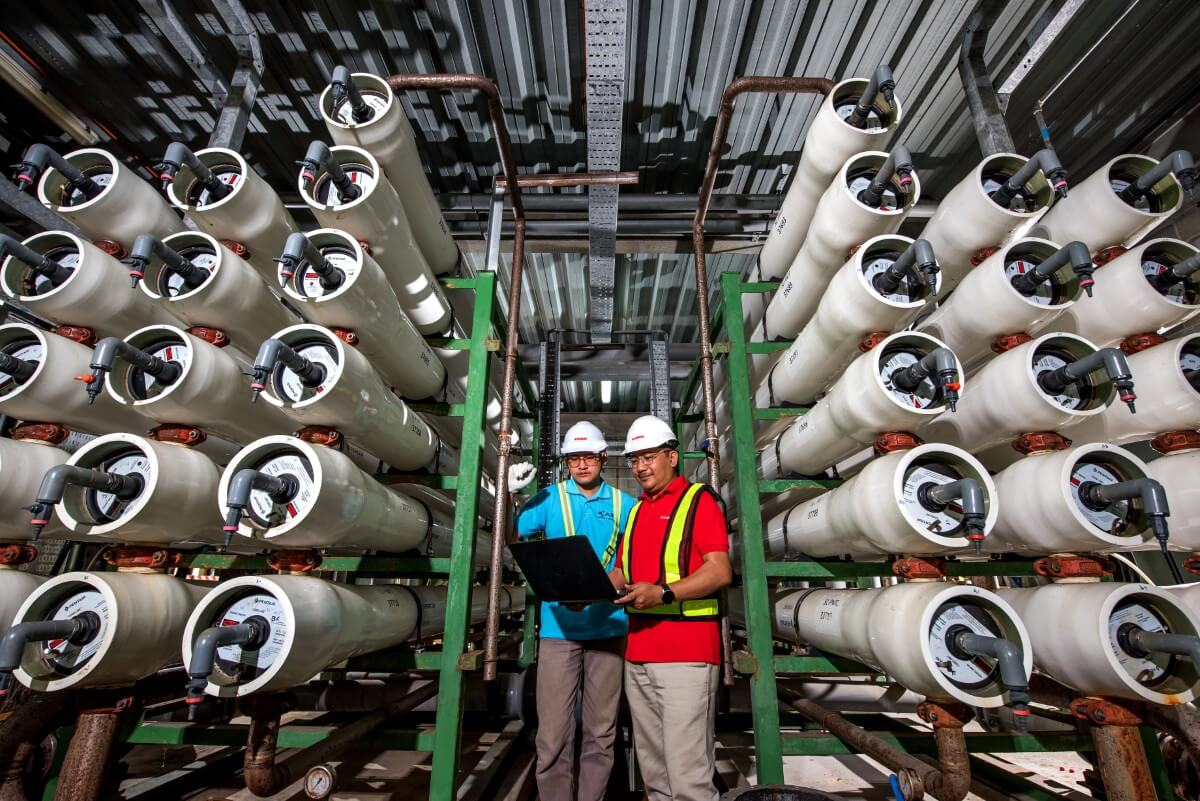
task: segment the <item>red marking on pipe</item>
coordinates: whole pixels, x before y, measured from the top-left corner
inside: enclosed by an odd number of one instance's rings
[[[198,704],[203,702],[205,696],[191,696],[189,695],[184,698],[185,703],[193,705]]]
[[[30,184],[34,181],[23,173],[17,176],[17,181],[21,183]]]
[[[175,179],[175,176],[164,172],[159,175],[161,180],[167,183],[173,183]]]
[[[294,504],[294,503],[289,502],[286,507],[290,517],[295,517],[298,515],[298,511]]]
[[[301,179],[309,183],[313,182],[315,180],[315,176],[313,173],[306,171],[301,171]]]
[[[265,390],[265,385],[256,382],[251,384],[251,389],[257,391],[261,391]]]
[[[1056,190],[1062,187],[1066,187],[1069,183],[1065,180],[1061,180],[1056,182],[1051,186]]]
[[[41,526],[48,525],[49,521],[48,519],[35,519],[31,521],[31,525],[36,525]]]
[[[1080,479],[1076,478],[1077,477],[1073,477],[1069,480],[1073,487],[1074,486],[1079,486],[1081,483]]]
[[[58,639],[52,641],[48,644],[50,649],[54,650],[67,641],[63,639]]]
[[[959,391],[961,388],[961,383],[956,381],[954,382],[949,382],[944,385],[946,389],[954,391]]]
[[[229,526],[227,525],[223,527],[223,532],[237,532],[239,527],[235,526]]]
[[[324,391],[324,387],[322,386],[318,386],[315,390],[318,394],[322,393]]]
[[[222,620],[221,625],[222,627],[226,627],[239,625],[241,621],[236,620],[227,618]]]

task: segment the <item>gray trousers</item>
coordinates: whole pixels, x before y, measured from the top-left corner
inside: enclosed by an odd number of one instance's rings
[[[625,690],[632,717],[635,749],[648,801],[718,801],[718,794],[713,782],[715,763],[714,723],[719,666],[706,663],[627,663],[625,667]]]
[[[543,801],[603,801],[614,758],[613,749],[621,690],[625,639],[621,638],[581,641],[544,638],[539,641],[536,695],[538,722],[536,737],[537,770],[536,775],[539,797]],[[577,792],[573,792],[573,769],[576,723],[575,712],[582,673],[582,739],[580,750]]]

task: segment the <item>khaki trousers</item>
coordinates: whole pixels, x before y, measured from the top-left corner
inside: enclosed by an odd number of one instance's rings
[[[537,760],[536,777],[540,801],[603,801],[613,763],[616,722],[620,699],[625,639],[619,638],[580,641],[546,638],[539,640],[536,694],[538,725],[535,741]],[[573,771],[576,724],[575,712],[582,672],[582,726],[577,793],[573,793]]]
[[[625,667],[625,691],[631,712],[636,752],[648,801],[717,801],[718,794],[713,782],[715,763],[714,729],[718,666],[706,663],[627,663]]]

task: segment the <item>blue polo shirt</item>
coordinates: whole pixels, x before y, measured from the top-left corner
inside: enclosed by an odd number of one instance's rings
[[[601,560],[613,537],[615,521],[617,533],[622,532],[636,499],[602,481],[598,491],[590,498],[585,496],[573,480],[567,479],[566,490],[576,536],[586,536]],[[626,636],[627,620],[624,610],[609,602],[593,602],[578,613],[556,603],[541,602],[540,636],[544,638],[578,640],[594,640]],[[547,538],[567,537],[557,484],[541,490],[523,507],[515,526],[520,537],[525,538],[544,532]],[[614,521],[614,493],[620,494],[620,520]],[[613,555],[603,567],[611,571],[615,560],[615,548]]]

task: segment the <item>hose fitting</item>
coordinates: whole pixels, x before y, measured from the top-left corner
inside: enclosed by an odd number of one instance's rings
[[[353,201],[359,197],[362,190],[346,175],[341,166],[333,157],[331,150],[324,142],[316,140],[309,145],[304,159],[297,163],[301,166],[300,176],[302,187],[306,190],[310,189],[315,181],[319,171],[324,168],[330,179],[337,188],[344,202]]]
[[[1076,240],[1060,248],[1053,254],[1035,266],[1034,271],[1013,276],[1010,282],[1014,289],[1026,297],[1033,296],[1040,285],[1050,280],[1054,273],[1065,266],[1069,266],[1079,279],[1082,287],[1090,298],[1093,292],[1094,281],[1092,277],[1095,267],[1087,247],[1083,242]]]
[[[373,111],[363,98],[361,92],[355,84],[349,69],[343,66],[336,66],[333,71],[331,81],[331,92],[332,108],[335,112],[346,101],[350,103],[352,119],[357,123],[363,123],[373,118]]]
[[[17,385],[23,384],[30,379],[38,367],[38,363],[21,359],[6,353],[0,352],[0,372],[9,375]]]
[[[132,365],[138,367],[164,385],[171,385],[179,379],[183,371],[178,364],[164,360],[136,347],[121,339],[114,337],[107,337],[99,341],[94,349],[91,364],[92,372],[90,376],[83,377],[89,401],[89,405],[93,404],[105,385],[107,375],[113,368],[117,358],[122,357]]]
[[[879,208],[882,201],[883,194],[892,178],[895,177],[901,190],[906,192],[913,182],[912,173],[914,169],[910,152],[905,145],[900,144],[893,147],[887,158],[877,172],[868,187],[858,194],[858,200],[868,206],[874,208]]]
[[[163,191],[167,190],[174,181],[179,169],[185,164],[191,169],[197,180],[209,193],[213,201],[221,200],[229,194],[231,187],[223,183],[206,165],[202,163],[191,149],[179,142],[172,142],[168,147],[158,167]]]
[[[862,129],[866,127],[867,116],[873,107],[876,95],[882,93],[886,102],[890,105],[894,105],[894,95],[895,83],[890,65],[881,64],[876,69],[869,80],[855,108],[846,119],[846,123],[856,128]]]
[[[80,192],[89,200],[93,199],[102,192],[104,188],[70,164],[58,153],[45,144],[37,143],[28,147],[22,157],[22,161],[17,165],[14,178],[20,190],[24,190],[31,187],[47,166],[52,166],[62,174],[71,190]]]
[[[75,268],[68,268],[31,249],[13,237],[0,233],[0,259],[10,256],[28,267],[35,272],[47,277],[55,287],[60,286],[73,272]]]
[[[1020,728],[1024,730],[1027,725],[1030,699],[1028,682],[1020,650],[1008,639],[975,634],[964,627],[953,627],[946,637],[956,649],[972,656],[989,656],[996,659],[999,670],[1001,686],[1009,693],[1009,706]]]
[[[141,475],[135,473],[118,474],[61,463],[52,467],[45,473],[34,504],[24,508],[33,514],[32,524],[34,531],[33,540],[37,540],[45,526],[49,524],[49,516],[54,506],[61,502],[68,484],[115,495],[119,500],[128,501],[136,499],[146,487]]]
[[[290,280],[296,273],[301,271],[306,263],[317,275],[322,288],[327,292],[332,292],[342,285],[345,277],[344,272],[329,262],[321,252],[303,232],[295,232],[288,236],[282,256],[274,261],[282,265],[282,274],[286,280]]]
[[[1063,393],[1067,387],[1083,380],[1092,373],[1104,369],[1118,392],[1119,399],[1127,405],[1131,413],[1136,413],[1134,385],[1126,356],[1120,349],[1104,348],[1057,369],[1044,371],[1038,374],[1037,383],[1041,389],[1051,395],[1058,395]]]
[[[1183,583],[1183,579],[1169,551],[1169,530],[1166,518],[1170,515],[1167,494],[1161,483],[1151,478],[1138,478],[1110,484],[1086,481],[1078,487],[1080,501],[1088,508],[1099,511],[1120,500],[1139,500],[1152,532],[1170,567],[1176,583]]]
[[[984,492],[980,483],[975,478],[964,478],[944,484],[928,482],[918,487],[917,498],[922,506],[931,512],[942,512],[952,501],[959,500],[962,511],[965,535],[972,545],[977,556],[981,553],[985,537],[986,509]]]
[[[70,619],[23,622],[14,626],[0,639],[0,697],[6,695],[12,683],[12,673],[20,664],[27,643],[58,639],[63,639],[77,645],[83,645],[93,640],[99,633],[101,626],[100,618],[95,612],[86,611]]]
[[[1134,623],[1125,623],[1117,631],[1117,644],[1131,656],[1144,657],[1155,652],[1186,656],[1191,659],[1195,668],[1200,671],[1200,637],[1163,632],[1153,632],[1141,628]]]
[[[257,490],[266,492],[273,502],[283,504],[290,502],[299,491],[299,483],[294,477],[286,475],[273,476],[251,468],[245,468],[236,472],[230,482],[227,494],[226,505],[227,509],[223,528],[227,546],[239,528],[242,512],[249,502],[252,491]]]
[[[931,243],[925,239],[917,239],[883,272],[876,275],[873,280],[874,289],[885,295],[895,292],[903,281],[906,273],[911,274],[916,284],[926,285],[931,295],[936,295],[937,285],[937,277],[940,271]]]
[[[1047,147],[1039,151],[1029,158],[1021,168],[990,195],[991,199],[1004,209],[1008,209],[1012,200],[1017,194],[1025,192],[1025,185],[1039,170],[1044,174],[1057,198],[1065,198],[1068,193],[1068,174],[1052,148]]]
[[[130,267],[131,288],[136,289],[138,284],[145,276],[145,271],[152,259],[156,256],[164,262],[165,268],[181,277],[188,291],[193,290],[203,285],[211,275],[210,271],[194,264],[152,234],[141,234],[137,237],[125,263]]]
[[[1148,195],[1155,184],[1171,173],[1175,173],[1184,191],[1189,194],[1195,187],[1200,176],[1191,153],[1186,150],[1177,150],[1164,157],[1156,166],[1123,189],[1118,195],[1122,200],[1131,205]]]
[[[895,386],[905,392],[915,392],[924,379],[936,375],[935,384],[940,389],[951,412],[955,412],[961,386],[955,354],[947,348],[939,347],[932,350],[913,365],[896,369],[889,377]]]
[[[1165,271],[1150,278],[1151,285],[1161,293],[1167,292],[1175,285],[1185,281],[1198,271],[1200,271],[1200,252],[1191,257],[1174,265]]]
[[[309,360],[278,339],[267,339],[259,348],[252,371],[246,374],[252,378],[252,402],[256,402],[260,393],[265,390],[267,381],[277,365],[281,362],[295,373],[305,387],[312,388],[320,386],[325,380],[326,372],[323,366]]]
[[[205,692],[220,647],[231,645],[242,645],[245,650],[256,650],[265,644],[270,633],[269,623],[261,617],[253,616],[238,624],[230,626],[215,626],[204,630],[194,642],[191,659],[188,668],[189,679],[186,684],[185,702],[188,706],[188,720],[192,722],[195,718],[196,706],[204,700]]]

